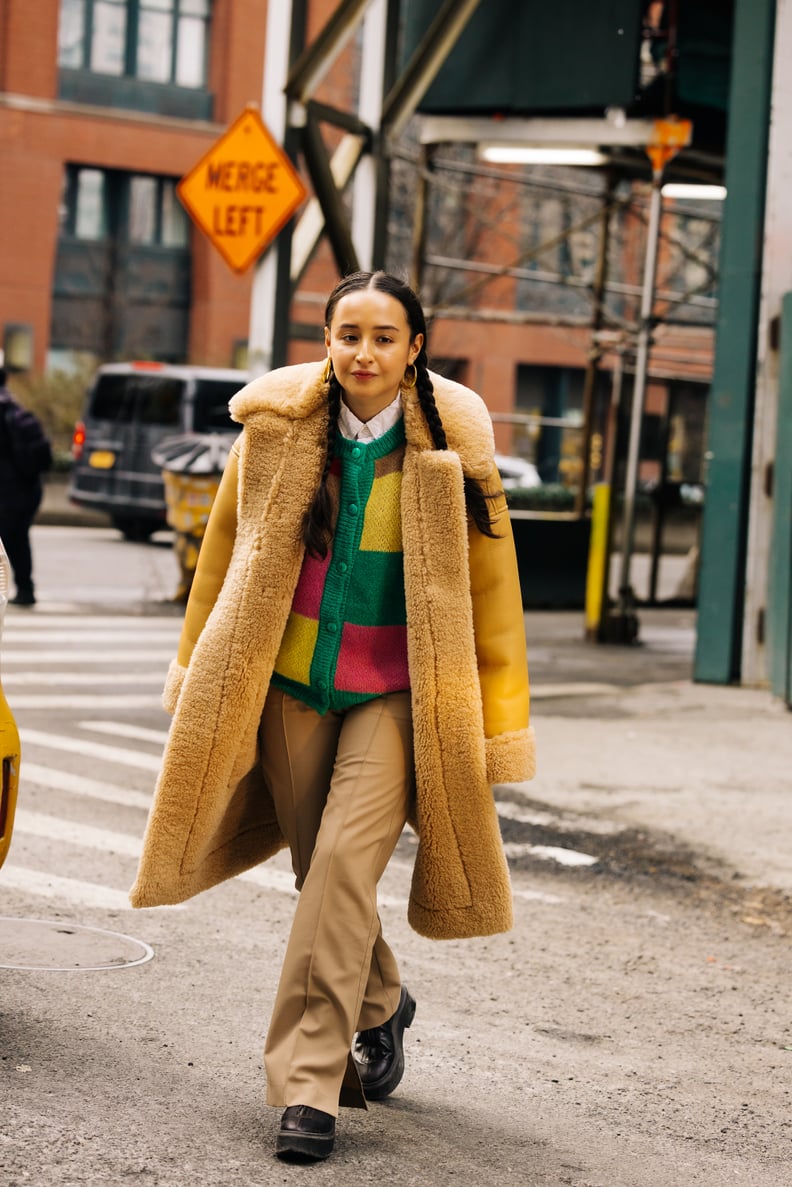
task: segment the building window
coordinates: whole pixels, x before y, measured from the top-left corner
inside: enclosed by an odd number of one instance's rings
[[[134,357],[176,361],[186,359],[191,305],[191,269],[188,219],[177,198],[174,178],[73,164],[65,167],[52,306],[51,348],[75,357],[83,353],[97,360]]]
[[[107,176],[103,171],[90,168],[70,168],[65,172],[59,213],[61,234],[88,242],[100,242],[106,238],[108,231],[108,207],[106,181]]]
[[[208,31],[210,15],[210,0],[61,0],[58,61],[62,68],[118,77],[126,76],[150,82],[195,89],[205,88],[207,79]]]
[[[74,213],[74,232],[76,237],[85,240],[100,240],[105,238],[107,230],[105,183],[105,176],[100,170],[82,169],[79,173],[75,190]]]
[[[183,250],[188,246],[189,223],[184,210],[177,199],[174,179],[161,177],[105,171],[79,166],[69,166],[66,171],[60,215],[62,235],[87,242],[100,242],[111,236],[123,243]]]
[[[124,51],[126,39],[127,19],[126,4],[121,0],[95,0],[92,6],[93,28],[90,43],[90,69],[98,73],[120,75],[124,73]]]
[[[128,238],[131,243],[153,245],[172,248],[183,248],[187,246],[188,238],[187,216],[176,198],[174,181],[168,179],[136,175],[130,178],[129,199]]]

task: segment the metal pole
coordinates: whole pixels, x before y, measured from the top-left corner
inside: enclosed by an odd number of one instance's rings
[[[387,267],[391,182],[391,159],[384,139],[378,131],[374,138],[373,152],[377,163],[377,182],[372,255],[372,264],[375,269]],[[391,91],[398,73],[398,53],[401,12],[401,0],[388,0],[385,31],[385,51],[383,67],[383,97]]]
[[[359,264],[344,203],[334,181],[326,148],[316,119],[312,117],[309,109],[301,140],[304,160],[315,192],[325,216],[325,228],[339,273],[343,275],[359,269]]]
[[[656,170],[653,174],[649,213],[639,329],[636,351],[636,360],[625,483],[619,590],[619,614],[631,621],[628,633],[634,638],[633,630],[635,598],[630,578],[635,516],[635,502],[640,456],[640,444],[651,337],[660,223],[662,211],[662,173]]]
[[[354,34],[371,0],[341,0],[315,39],[309,46],[305,47],[289,70],[285,86],[289,98],[303,103],[313,96],[317,88],[348,40]],[[273,0],[267,9],[286,7],[288,0]]]
[[[287,74],[292,31],[293,5],[292,0],[283,0],[279,4],[268,4],[262,96],[261,102],[263,119],[275,138],[282,142],[285,137],[287,108],[283,89]],[[253,375],[265,373],[272,367],[276,301],[278,285],[278,252],[271,247],[256,266],[251,297],[250,319],[248,341],[248,366]]]
[[[294,221],[290,219],[278,237],[276,248],[276,269],[272,336],[271,365],[273,369],[284,366],[288,363],[289,326],[292,294],[291,267],[294,227]],[[292,4],[288,56],[289,63],[293,62],[304,47],[307,22],[308,0],[293,0]],[[297,158],[300,142],[300,132],[287,117],[283,140],[283,148],[294,163]]]
[[[428,175],[431,165],[431,156],[435,147],[421,144],[419,150],[419,161],[413,222],[411,276],[410,284],[419,292],[423,281],[425,259],[427,212],[430,190]]]
[[[669,386],[666,413],[663,426],[661,446],[661,472],[656,494],[654,509],[649,577],[647,595],[647,603],[654,606],[657,602],[657,592],[663,536],[666,517],[666,486],[668,479],[668,450],[671,433],[671,425],[675,401],[673,386]]]
[[[378,134],[382,109],[384,88],[388,7],[387,0],[372,0],[364,18],[358,109],[359,118]],[[381,154],[377,152],[361,160],[354,175],[353,192],[352,240],[361,266],[369,271],[374,266],[375,248],[375,230]]]
[[[619,345],[612,370],[610,396],[604,432],[604,451],[601,483],[609,492],[606,505],[607,521],[604,544],[604,557],[601,570],[602,584],[595,601],[599,607],[599,622],[587,624],[587,637],[592,641],[603,643],[614,641],[611,636],[615,630],[618,642],[619,628],[611,612],[610,585],[610,575],[613,535],[613,493],[619,418],[622,397],[624,366],[624,348]]]
[[[593,418],[595,391],[602,351],[598,336],[603,322],[603,307],[607,274],[610,223],[614,181],[613,176],[609,173],[604,191],[595,272],[592,288],[592,296],[594,304],[592,318],[592,340],[585,374],[582,405],[583,431],[580,480],[575,503],[576,514],[582,518],[585,514],[590,472],[590,458],[593,428]]]

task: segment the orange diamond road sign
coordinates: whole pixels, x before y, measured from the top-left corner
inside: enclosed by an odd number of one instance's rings
[[[275,141],[255,109],[247,108],[178,184],[177,192],[189,214],[235,271],[243,273],[276,236],[306,196],[306,191],[288,156]]]
[[[688,119],[682,119],[672,116],[667,119],[655,119],[652,139],[646,147],[646,151],[650,158],[653,167],[653,171],[658,177],[662,172],[665,165],[684,147],[690,144],[692,133],[692,122]]]

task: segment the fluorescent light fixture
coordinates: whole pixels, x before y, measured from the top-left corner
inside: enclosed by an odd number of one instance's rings
[[[491,142],[478,144],[479,159],[498,164],[543,164],[596,166],[605,164],[608,160],[605,154],[597,150],[581,147],[548,147],[536,145],[531,146],[516,144]]]
[[[726,187],[719,185],[714,185],[683,183],[666,183],[662,188],[663,197],[672,198],[702,200],[724,200],[727,193]]]

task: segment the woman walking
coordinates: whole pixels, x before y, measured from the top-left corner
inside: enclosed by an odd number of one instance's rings
[[[332,1152],[339,1106],[362,1107],[393,1092],[403,1076],[403,1034],[416,1012],[376,914],[376,886],[408,820],[419,839],[408,911],[409,922],[421,934],[438,939],[493,934],[511,927],[511,892],[490,785],[531,778],[534,766],[522,608],[510,524],[494,460],[490,418],[479,396],[428,371],[424,314],[415,293],[395,277],[379,272],[354,274],[341,281],[326,303],[326,361],[282,368],[252,382],[231,401],[232,416],[242,424],[207,527],[177,655],[168,676],[164,702],[174,716],[131,902],[138,907],[179,902],[289,847],[299,895],[265,1046],[268,1103],[284,1109],[275,1150],[284,1159],[315,1160]]]

